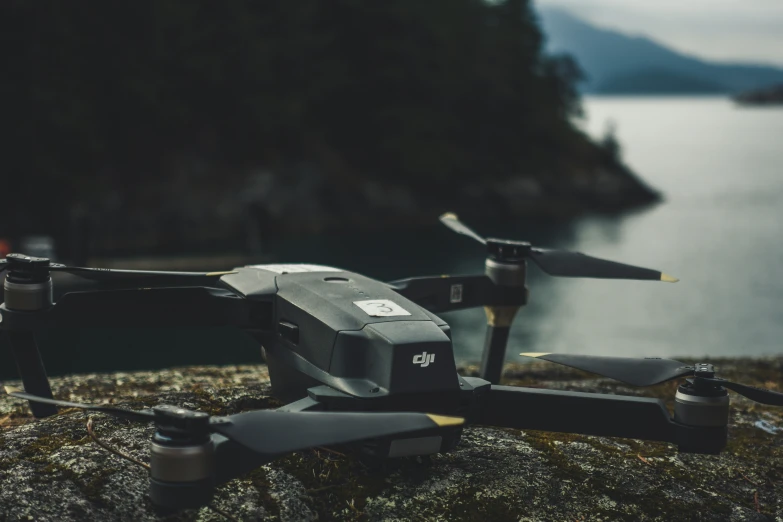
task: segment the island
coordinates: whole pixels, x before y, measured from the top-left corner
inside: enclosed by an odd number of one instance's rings
[[[732,393],[728,446],[721,455],[678,454],[673,445],[632,440],[468,426],[455,452],[426,458],[407,458],[390,461],[384,468],[365,467],[360,461],[331,447],[304,451],[279,459],[218,488],[211,507],[171,514],[157,512],[147,496],[148,474],[144,468],[117,456],[93,442],[86,430],[87,416],[76,410],[63,410],[55,417],[33,421],[24,402],[0,395],[0,520],[202,521],[427,520],[485,521],[594,520],[660,521],[683,520],[708,521],[777,521],[783,516],[783,409],[756,404]],[[165,402],[218,415],[280,406],[270,393],[267,367],[263,365],[191,367],[142,372],[72,375],[51,379],[56,398],[90,402],[109,401],[118,407],[141,409]],[[539,363],[506,366],[504,384],[672,398],[676,382],[640,389],[554,365]],[[152,428],[94,414],[93,431],[102,443],[123,451],[142,462],[148,462]],[[783,379],[783,358],[713,360],[726,378],[780,390]],[[476,366],[462,367],[466,374],[476,373]]]
[[[742,105],[758,106],[775,105],[783,105],[783,84],[779,84],[770,87],[742,92],[733,96],[733,100]]]

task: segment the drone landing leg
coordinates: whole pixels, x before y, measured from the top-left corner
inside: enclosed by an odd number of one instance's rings
[[[522,290],[524,298],[520,305],[508,306],[484,306],[487,317],[487,330],[482,358],[481,377],[493,384],[498,384],[501,378],[507,343],[512,322],[521,305],[525,305],[527,298],[527,291],[525,286],[526,266],[524,261],[504,262],[488,257],[485,262],[486,274],[496,287],[518,290]]]
[[[47,375],[32,331],[15,330],[6,331],[17,366],[19,374],[26,392],[45,398],[53,398]],[[57,413],[57,408],[53,405],[30,401],[29,403],[31,411],[36,418],[48,417]]]
[[[500,383],[511,323],[519,307],[485,307],[488,322],[483,351],[480,373],[482,378],[494,384]]]

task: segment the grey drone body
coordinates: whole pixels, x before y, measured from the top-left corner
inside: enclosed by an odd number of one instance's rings
[[[353,397],[372,400],[398,395],[440,393],[458,394],[460,389],[448,324],[442,319],[395,291],[390,285],[353,272],[314,265],[260,265],[237,269],[235,274],[222,276],[221,283],[248,299],[272,303],[271,331],[260,332],[259,337],[264,346],[275,396],[288,403],[306,397],[308,388],[322,384]]]

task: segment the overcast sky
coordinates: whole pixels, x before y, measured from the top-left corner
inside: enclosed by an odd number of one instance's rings
[[[723,61],[742,61],[771,64],[783,66],[783,0],[533,0],[535,5],[560,7],[595,24],[633,34],[643,34],[677,50],[703,57]]]

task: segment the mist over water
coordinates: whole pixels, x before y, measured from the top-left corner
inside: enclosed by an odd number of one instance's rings
[[[643,179],[664,193],[664,204],[619,218],[591,217],[566,225],[524,223],[480,224],[475,228],[488,235],[528,240],[537,245],[572,249],[609,259],[662,270],[681,279],[677,284],[545,277],[534,265],[529,268],[530,303],[519,314],[511,332],[507,361],[522,361],[519,351],[567,352],[631,356],[717,356],[783,354],[783,108],[743,109],[722,98],[644,98],[592,97],[585,100],[587,117],[582,126],[590,133],[600,137],[610,120],[615,124],[625,160]],[[354,270],[383,281],[419,275],[474,273],[483,272],[484,252],[482,246],[437,224],[429,227],[391,231],[333,233],[283,239],[264,245],[274,262],[320,263]],[[95,330],[60,330],[42,334],[42,353],[50,374],[120,369],[126,370],[197,364],[251,363],[259,361],[259,347],[248,337],[228,329],[183,330]],[[443,314],[452,327],[456,356],[462,361],[479,361],[486,322],[482,309]],[[6,349],[0,353],[0,378],[16,375]]]

